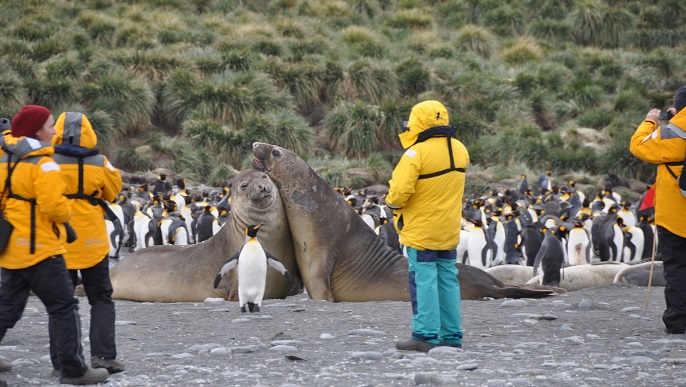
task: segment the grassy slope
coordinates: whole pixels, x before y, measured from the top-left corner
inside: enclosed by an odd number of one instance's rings
[[[649,109],[669,106],[672,92],[686,82],[686,29],[680,21],[686,16],[686,4],[681,1],[613,0],[562,1],[532,0],[311,0],[235,1],[203,0],[77,1],[56,0],[3,3],[0,24],[0,115],[10,117],[25,103],[43,104],[56,112],[76,110],[85,112],[100,134],[101,148],[124,170],[143,171],[162,166],[197,180],[219,183],[246,165],[252,140],[267,141],[298,151],[334,184],[362,185],[386,181],[400,152],[394,133],[416,101],[432,98],[446,103],[459,138],[468,145],[476,174],[471,189],[476,190],[524,172],[533,176],[548,168],[558,176],[585,180],[591,187],[606,172],[650,182],[655,169],[633,158],[627,150],[628,138]]]

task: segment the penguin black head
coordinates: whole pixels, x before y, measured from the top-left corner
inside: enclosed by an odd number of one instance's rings
[[[248,237],[255,238],[259,229],[262,225],[249,225],[246,229],[246,234]]]

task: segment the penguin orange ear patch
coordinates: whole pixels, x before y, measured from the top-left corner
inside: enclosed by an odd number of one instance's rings
[[[559,230],[562,231],[566,230],[566,227],[564,226],[560,226]]]

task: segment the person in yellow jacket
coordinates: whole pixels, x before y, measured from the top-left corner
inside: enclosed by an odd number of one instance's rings
[[[67,198],[63,196],[66,188],[58,165],[51,157],[55,151],[50,141],[55,134],[53,116],[47,108],[35,105],[27,105],[16,114],[12,121],[11,141],[5,141],[7,136],[0,136],[5,154],[0,159],[0,186],[3,192],[2,203],[3,216],[14,226],[6,248],[0,255],[0,265],[3,269],[0,290],[0,341],[21,317],[31,290],[39,297],[46,307],[49,316],[51,341],[56,343],[58,357],[62,365],[60,382],[66,384],[97,384],[109,378],[107,371],[89,368],[83,359],[78,301],[74,296],[73,286],[63,258],[67,238],[67,229],[64,224],[72,218],[72,212]]]
[[[638,127],[631,139],[630,152],[640,159],[658,165],[656,178],[654,200],[655,217],[662,254],[664,277],[666,282],[665,291],[666,309],[662,316],[667,333],[684,334],[686,330],[686,257],[686,216],[686,177],[683,173],[684,158],[686,154],[686,85],[678,89],[674,97],[674,107],[667,110],[673,117],[667,122],[660,122],[660,110],[654,108],[648,112],[645,119]]]
[[[64,257],[75,288],[79,270],[90,306],[91,321],[90,330],[91,366],[95,368],[106,368],[109,373],[121,372],[125,367],[116,359],[115,328],[115,306],[112,300],[113,291],[109,275],[109,260],[108,255],[110,246],[104,217],[105,211],[111,212],[106,202],[114,202],[122,189],[122,180],[119,171],[96,149],[97,137],[87,117],[80,112],[67,112],[60,115],[55,124],[56,135],[51,139],[55,149],[54,159],[61,168],[63,178],[66,184],[65,197],[70,200],[73,213],[73,217],[70,223],[79,236],[78,240],[68,246]],[[51,344],[51,356],[54,368],[59,369],[60,365],[55,346]],[[115,218],[110,221],[119,221]]]
[[[401,145],[406,150],[393,172],[385,202],[388,207],[393,209],[395,226],[409,262],[408,275],[413,313],[411,339],[397,342],[396,349],[427,351],[439,345],[461,347],[463,335],[461,328],[459,283],[457,279],[456,252],[462,220],[462,200],[465,182],[465,173],[470,161],[468,151],[461,142],[453,138],[456,128],[449,126],[448,110],[439,102],[431,100],[416,104],[411,111],[405,132],[399,135]]]

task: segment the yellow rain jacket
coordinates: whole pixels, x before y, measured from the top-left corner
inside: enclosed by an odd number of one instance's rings
[[[438,101],[425,101],[415,106],[410,114],[407,131],[399,135],[402,146],[406,149],[393,173],[386,201],[387,206],[394,210],[395,226],[400,236],[400,241],[403,245],[421,250],[450,250],[457,247],[462,219],[462,203],[465,181],[465,173],[470,161],[467,150],[462,143],[451,136],[455,133],[455,128],[449,126],[449,117],[446,108]]]
[[[676,179],[672,174],[678,177],[682,174],[684,157],[686,153],[686,109],[683,109],[671,119],[667,125],[660,127],[655,120],[649,119],[644,120],[639,126],[631,139],[630,152],[640,159],[653,164],[658,164],[657,171],[654,201],[655,215],[655,223],[675,234],[686,238],[686,198],[682,195]]]
[[[54,159],[61,167],[62,175],[67,186],[64,194],[72,202],[73,218],[70,223],[78,235],[78,239],[67,246],[67,251],[64,256],[68,268],[72,270],[90,268],[104,259],[110,248],[104,216],[103,199],[113,203],[122,189],[122,182],[119,170],[113,167],[106,157],[96,150],[97,137],[87,117],[80,113],[69,112],[60,114],[55,125],[56,134],[52,140],[55,147]],[[82,180],[80,184],[80,162],[82,162]]]
[[[4,153],[0,159],[0,192],[4,192],[2,201],[3,215],[14,227],[5,250],[0,256],[0,267],[11,269],[20,269],[32,266],[45,259],[65,252],[66,232],[63,224],[71,219],[71,209],[67,200],[63,195],[65,185],[62,179],[59,167],[50,156],[55,152],[51,144],[27,137],[7,139],[0,135]],[[10,181],[11,195],[5,191],[8,172],[8,167],[13,168]]]

